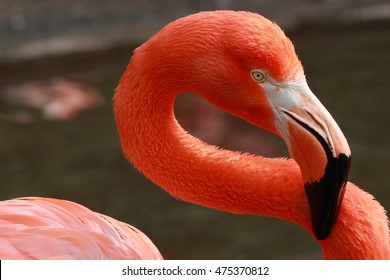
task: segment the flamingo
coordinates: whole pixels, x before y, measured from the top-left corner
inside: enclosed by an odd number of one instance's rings
[[[301,64],[291,42],[277,25],[257,14],[248,12],[215,11],[196,13],[172,22],[135,50],[114,94],[114,113],[123,151],[127,159],[148,178],[173,196],[185,201],[228,212],[273,217],[296,223],[309,232],[317,241],[322,250],[324,259],[390,259],[389,230],[387,217],[383,208],[371,195],[347,181],[351,154],[347,141],[332,117],[308,87]],[[162,258],[158,251],[147,237],[134,228],[103,215],[95,213],[76,203],[45,198],[23,198],[0,202],[0,237],[2,241],[0,258],[155,258]],[[272,158],[221,149],[205,143],[187,133],[175,119],[173,107],[176,96],[184,91],[197,93],[218,107],[257,126],[275,133],[285,141],[292,159]]]
[[[228,11],[202,12],[179,19],[169,24],[135,50],[130,62],[121,79],[114,96],[114,112],[124,154],[131,163],[148,178],[173,196],[185,201],[216,209],[233,213],[275,217],[298,224],[308,231],[318,242],[322,250],[324,259],[390,259],[390,251],[388,219],[382,206],[369,194],[347,181],[351,154],[347,141],[336,122],[308,87],[302,66],[290,41],[276,24],[255,13]],[[173,107],[176,96],[184,92],[197,93],[216,106],[259,127],[270,131],[283,138],[293,159],[272,159],[250,154],[226,150],[207,144],[187,133],[175,119]]]

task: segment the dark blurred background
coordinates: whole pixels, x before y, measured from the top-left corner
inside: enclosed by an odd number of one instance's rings
[[[122,155],[111,108],[111,98],[115,87],[130,58],[132,50],[167,23],[179,17],[202,10],[228,9],[258,12],[281,25],[294,43],[304,66],[310,87],[338,122],[350,144],[353,156],[350,180],[375,196],[386,209],[390,209],[389,173],[390,159],[389,139],[390,97],[390,5],[389,1],[286,0],[263,1],[257,0],[150,1],[44,0],[1,0],[0,8],[0,198],[4,200],[21,196],[41,196],[68,199],[136,226],[146,233],[157,245],[166,259],[321,259],[321,253],[314,240],[298,226],[270,218],[234,215],[204,208],[176,200],[148,181],[128,164]],[[270,157],[287,156],[286,148],[280,139],[214,108],[196,95],[184,94],[178,98],[175,110],[180,123],[193,134],[210,143],[216,144],[224,148],[250,152]]]

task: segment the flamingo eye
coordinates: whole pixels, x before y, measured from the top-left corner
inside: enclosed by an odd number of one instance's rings
[[[265,81],[266,79],[266,75],[263,71],[255,69],[250,71],[252,79],[259,83],[261,83]]]

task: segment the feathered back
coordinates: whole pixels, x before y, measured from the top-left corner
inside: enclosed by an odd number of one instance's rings
[[[83,206],[69,201],[47,198],[27,197],[0,202],[0,245],[0,259],[163,259],[158,250],[148,237],[136,228],[107,216],[94,212]]]

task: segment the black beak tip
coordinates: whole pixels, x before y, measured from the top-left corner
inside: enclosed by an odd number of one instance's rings
[[[335,194],[331,195],[328,186],[321,184],[321,182],[314,182],[316,183],[305,184],[306,195],[307,195],[309,202],[311,215],[312,229],[314,235],[318,240],[322,240],[326,238],[330,233],[333,228],[335,222],[338,214],[339,206],[341,203],[342,197],[336,201],[334,198]]]
[[[342,201],[344,196],[349,169],[350,165],[351,157],[341,153],[337,158],[334,157],[328,158],[328,163],[325,170],[324,176],[318,181],[304,184],[310,207],[313,233],[318,240],[323,240],[330,234],[336,221]]]

